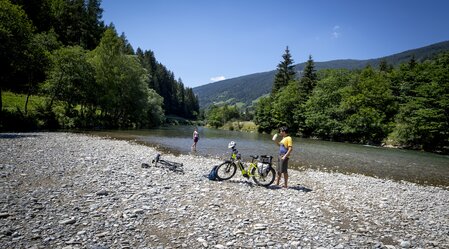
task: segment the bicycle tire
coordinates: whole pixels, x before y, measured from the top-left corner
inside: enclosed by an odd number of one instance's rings
[[[226,161],[224,162],[218,166],[217,171],[217,178],[220,180],[227,180],[231,178],[235,175],[237,168],[237,167],[234,162],[228,161]]]
[[[270,168],[268,172],[267,171],[266,176],[263,176],[259,174],[258,168],[254,167],[251,171],[253,181],[258,185],[262,186],[267,187],[273,183],[275,179],[276,175],[275,170],[272,168]]]

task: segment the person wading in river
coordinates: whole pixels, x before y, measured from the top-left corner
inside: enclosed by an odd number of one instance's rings
[[[197,128],[195,128],[193,134],[193,143],[191,147],[193,151],[197,151],[196,150],[197,143],[199,139],[199,134],[197,130]]]
[[[280,128],[279,132],[282,137],[282,139],[279,143],[276,139],[277,138],[277,134],[274,135],[272,140],[279,146],[280,146],[279,154],[278,163],[276,171],[277,172],[276,185],[280,185],[280,179],[283,173],[284,179],[284,188],[288,188],[288,162],[292,149],[292,139],[288,134],[288,128],[284,126]]]

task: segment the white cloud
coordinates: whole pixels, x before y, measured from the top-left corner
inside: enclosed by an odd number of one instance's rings
[[[223,76],[218,76],[210,78],[211,81],[214,82],[223,80],[227,79]]]
[[[336,39],[340,37],[341,33],[339,30],[340,30],[340,26],[337,25],[333,27],[332,37]]]

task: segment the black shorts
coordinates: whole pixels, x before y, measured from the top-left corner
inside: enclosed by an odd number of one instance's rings
[[[194,140],[195,144],[197,141],[198,143],[199,137],[195,137]]]

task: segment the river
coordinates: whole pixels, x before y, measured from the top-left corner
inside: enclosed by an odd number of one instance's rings
[[[449,156],[425,152],[342,143],[308,139],[293,137],[293,151],[289,165],[294,169],[300,170],[308,168],[345,173],[349,174],[354,173],[367,175],[385,179],[410,181],[421,184],[449,187]],[[121,130],[88,132],[91,134],[129,140],[155,147],[165,153],[182,154],[188,154],[225,159],[229,157],[230,150],[226,147],[230,141],[236,141],[238,150],[242,156],[243,160],[250,160],[250,155],[270,155],[276,157],[278,148],[271,139],[272,135],[244,132],[223,130],[201,127],[197,127],[200,137],[196,151],[191,151],[193,126],[171,126],[156,129],[136,130]]]

